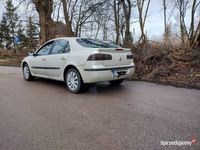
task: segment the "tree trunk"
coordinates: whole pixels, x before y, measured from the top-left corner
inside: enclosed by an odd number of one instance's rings
[[[78,37],[81,37],[82,26],[79,27]]]
[[[166,4],[166,0],[163,0],[163,5],[164,9],[163,7],[164,12],[163,10],[164,16],[164,39],[165,41],[168,40],[169,37],[167,37],[168,33],[167,35],[167,26],[166,13],[166,8],[167,10]]]
[[[100,28],[100,24],[101,23],[97,22],[97,31],[96,32],[95,39],[97,39],[99,32]]]
[[[194,36],[197,36],[195,32],[194,34],[195,27],[194,24],[195,20],[194,22],[195,15],[196,5],[196,0],[194,0],[192,5],[191,14],[191,21],[190,25],[189,38],[189,46],[192,47],[193,47],[196,41],[194,40],[198,38]],[[197,27],[197,32],[198,34],[198,29],[199,25]]]
[[[125,16],[125,25],[126,23],[125,36],[124,45],[125,47],[129,47],[132,43],[130,28],[130,24],[131,10],[131,0],[126,0],[127,1],[127,5],[125,1],[125,0],[121,0],[122,2],[124,12]]]
[[[69,15],[67,9],[67,4],[66,0],[62,0],[63,5],[64,19],[65,17],[66,27],[66,31],[65,31],[67,36],[74,36],[74,34],[72,30],[72,27],[71,22],[69,18]]]
[[[187,43],[185,42],[188,41],[189,37],[189,34],[187,30],[185,22],[185,18],[187,10],[189,3],[190,0],[176,0],[176,4],[179,11],[179,16],[180,32],[182,44],[183,44]]]
[[[117,0],[114,0],[114,7],[113,5],[114,9],[113,8],[114,12],[114,16],[115,24],[116,38],[116,44],[119,44],[120,31],[118,30],[120,30],[119,27],[120,29],[119,24],[119,3],[117,3]]]
[[[103,40],[106,41],[107,41],[107,31],[106,24],[104,24],[103,27]]]
[[[194,47],[196,45],[198,47],[200,47],[200,22],[199,20],[198,25],[194,34],[194,35],[190,41],[190,47]]]
[[[181,16],[179,16],[180,30],[181,38],[182,44],[186,43],[184,41],[184,35],[182,21],[182,0],[180,1],[180,5],[179,8],[180,6],[179,11],[179,15]]]
[[[47,0],[43,1],[37,0],[32,0],[32,1],[35,5],[37,11],[39,15],[40,31],[40,43],[42,44],[46,42],[48,40],[52,38],[53,38],[51,34],[51,26],[53,21],[51,17],[51,14],[53,10],[53,0]]]
[[[139,15],[139,22],[141,31],[141,35],[139,41],[140,44],[141,40],[143,45],[147,45],[147,39],[144,29],[146,21],[147,15],[149,8],[150,4],[150,0],[147,1],[146,9],[144,11],[144,18],[143,15],[144,2],[146,1],[143,0],[137,0],[137,4]]]

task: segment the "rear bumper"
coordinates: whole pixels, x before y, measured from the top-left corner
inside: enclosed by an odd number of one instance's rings
[[[131,77],[133,74],[135,70],[135,69],[134,65],[128,65],[130,66],[117,67],[101,68],[93,68],[81,69],[81,73],[82,77],[84,83],[91,83],[107,81],[115,80],[119,79],[123,79],[127,77]],[[113,70],[127,71],[126,72],[126,74],[119,77],[113,77],[112,69]]]

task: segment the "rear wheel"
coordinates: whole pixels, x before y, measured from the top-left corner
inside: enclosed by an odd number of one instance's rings
[[[72,68],[73,69],[69,69],[66,74],[65,76],[65,80],[68,90],[73,93],[77,93],[81,92],[81,91],[83,88],[83,83],[81,77],[79,73],[76,69]]]
[[[113,86],[119,85],[125,80],[123,79],[119,79],[117,80],[109,81],[109,83]]]
[[[34,78],[31,74],[30,70],[27,64],[24,64],[23,69],[23,76],[26,81],[30,81],[34,79]]]

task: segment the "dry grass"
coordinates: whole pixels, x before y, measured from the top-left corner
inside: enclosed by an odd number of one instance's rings
[[[155,45],[151,45],[147,52],[145,53],[141,53],[137,51],[136,49],[134,54],[136,66],[136,72],[133,78],[137,79],[157,81],[163,81],[167,82],[171,81],[176,82],[199,83],[200,83],[200,51],[197,49],[184,48],[179,46],[173,47],[160,46]]]
[[[18,53],[20,54],[16,56],[14,50],[12,50],[0,49],[0,65],[3,66],[20,66],[22,59],[26,56],[25,53]]]
[[[0,66],[15,66],[19,67],[21,63],[22,59],[23,58],[19,59],[21,58],[17,58],[15,59],[6,59],[0,60]]]
[[[6,50],[8,49],[0,49],[0,59],[11,58],[22,57],[27,56],[27,51],[25,50],[22,51],[18,50],[18,54],[16,55],[14,50],[12,49]]]
[[[10,50],[0,49],[0,58],[10,58],[14,56],[15,56],[14,50]]]

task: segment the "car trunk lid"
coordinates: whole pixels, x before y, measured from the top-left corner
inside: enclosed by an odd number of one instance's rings
[[[122,66],[131,64],[132,60],[128,59],[127,60],[127,55],[130,54],[131,54],[130,51],[130,49],[124,48],[100,48],[99,51],[100,52],[112,55],[112,60],[106,60],[102,61],[102,62],[105,67],[118,66]]]

